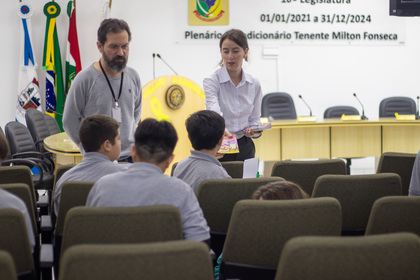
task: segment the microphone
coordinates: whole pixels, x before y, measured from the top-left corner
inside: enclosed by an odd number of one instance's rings
[[[299,97],[309,109],[310,111],[310,116],[312,116],[312,111],[309,105],[306,103],[301,95],[299,95]]]
[[[156,54],[154,52],[153,54],[153,79],[155,79],[155,58]]]
[[[364,111],[364,107],[360,100],[358,98],[356,94],[357,93],[353,93],[353,95],[357,100],[362,107],[362,114],[361,119],[364,120],[368,120],[368,119],[365,115]]]
[[[63,116],[63,114],[57,112],[51,109],[47,109],[48,114],[49,113],[53,113]]]
[[[163,58],[158,54],[155,55],[164,62],[175,74],[176,75],[178,75],[176,71],[170,66],[169,65],[164,59],[163,61]]]
[[[420,119],[419,112],[419,102],[420,96],[417,96],[417,106],[416,115],[416,119]]]

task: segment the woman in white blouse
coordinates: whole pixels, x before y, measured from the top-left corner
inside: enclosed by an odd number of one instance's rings
[[[203,81],[205,96],[206,109],[214,111],[224,117],[226,125],[225,135],[229,136],[234,133],[243,132],[237,135],[240,154],[226,154],[220,161],[242,161],[255,156],[255,146],[251,138],[259,137],[261,133],[254,132],[251,126],[256,126],[260,125],[260,120],[262,93],[259,81],[254,77],[246,73],[242,68],[243,60],[247,61],[249,48],[246,36],[241,30],[235,29],[231,29],[223,34],[219,43],[222,60],[219,64],[221,67]]]

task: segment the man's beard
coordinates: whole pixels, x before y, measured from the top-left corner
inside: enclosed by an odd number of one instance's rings
[[[123,56],[115,56],[114,58],[110,59],[104,54],[103,57],[105,62],[107,66],[112,72],[117,73],[122,72],[125,68],[127,64],[127,59]],[[122,59],[122,61],[116,61],[120,59]]]

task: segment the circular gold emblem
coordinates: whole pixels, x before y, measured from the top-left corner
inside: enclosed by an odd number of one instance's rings
[[[185,100],[185,94],[182,88],[178,85],[171,85],[173,86],[169,87],[166,93],[166,102],[169,107],[174,110],[180,109],[183,105]]]

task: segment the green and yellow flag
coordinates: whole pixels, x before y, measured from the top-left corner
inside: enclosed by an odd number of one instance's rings
[[[43,59],[43,67],[46,71],[46,111],[54,117],[55,117],[60,128],[63,132],[62,121],[62,116],[65,100],[65,94],[63,80],[61,57],[59,42],[57,34],[56,21],[57,16],[60,14],[61,10],[60,6],[55,2],[50,1],[44,7],[44,13],[47,17]]]

